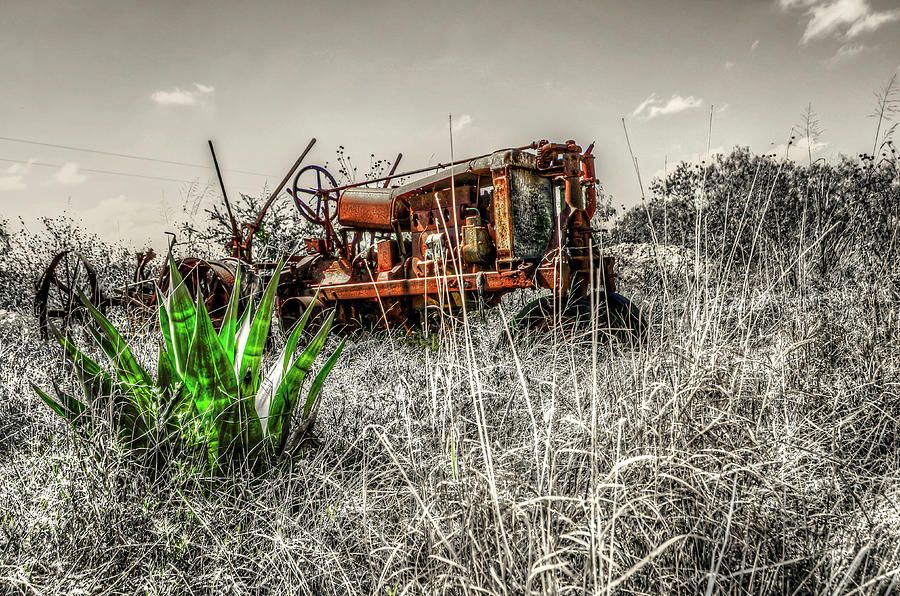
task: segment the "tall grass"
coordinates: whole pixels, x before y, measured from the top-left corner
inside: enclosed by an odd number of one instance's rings
[[[680,269],[646,263],[622,292],[638,301],[651,323],[650,339],[642,347],[567,337],[527,338],[499,348],[496,341],[515,305],[441,334],[431,350],[400,336],[364,335],[349,341],[324,390],[318,448],[261,476],[239,475],[212,485],[185,470],[149,480],[110,442],[80,451],[65,424],[55,419],[27,389],[57,358],[28,327],[0,329],[0,398],[0,586],[11,592],[199,593],[504,594],[701,593],[890,593],[900,588],[900,312],[891,276],[836,276],[824,284],[814,268],[796,266],[818,237],[811,233],[789,257],[774,240],[755,247],[752,274],[720,275],[732,253],[730,244],[700,244],[704,258],[686,260]],[[748,215],[754,226],[776,224],[770,211]],[[138,335],[150,354],[158,338]],[[665,254],[667,246],[649,246],[650,254]]]
[[[702,299],[690,290],[673,303],[650,305],[655,335],[642,351],[604,344],[592,359],[591,345],[527,343],[499,353],[492,349],[499,322],[473,330],[468,350],[464,334],[445,335],[434,352],[395,339],[396,350],[379,338],[361,338],[349,347],[333,374],[320,419],[321,445],[308,458],[262,478],[238,477],[213,490],[192,475],[175,475],[154,484],[128,466],[113,446],[90,453],[76,451],[65,426],[48,417],[15,379],[5,379],[3,409],[2,503],[4,533],[2,582],[9,588],[50,592],[113,587],[116,593],[145,588],[164,594],[203,590],[375,593],[581,593],[611,590],[690,593],[707,589],[732,593],[873,591],[892,585],[900,569],[898,497],[898,313],[874,290],[868,298],[850,307],[839,289],[803,306],[783,296]],[[32,355],[4,353],[4,368]],[[878,308],[891,314],[875,321]]]

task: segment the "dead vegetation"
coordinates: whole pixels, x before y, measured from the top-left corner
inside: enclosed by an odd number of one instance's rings
[[[734,265],[728,245],[715,235],[686,237],[700,252],[653,243],[606,247],[620,258],[622,290],[643,307],[652,335],[643,347],[587,339],[575,343],[560,335],[498,348],[496,338],[516,304],[443,334],[433,349],[400,335],[360,335],[349,342],[327,384],[317,427],[319,444],[275,471],[205,481],[178,467],[149,476],[101,431],[80,449],[70,430],[27,390],[27,382],[59,375],[59,355],[39,341],[34,324],[24,312],[0,329],[0,585],[8,593],[595,594],[620,593],[893,593],[900,588],[900,309],[895,264],[863,258],[847,235],[865,227],[859,221],[834,237],[829,222],[815,223],[810,234],[780,244],[775,237],[752,235],[743,257],[754,262],[753,275]],[[842,258],[822,276],[815,224],[828,231],[829,250],[840,250]],[[757,228],[775,226],[764,198],[746,218]],[[134,329],[134,340],[155,351],[158,339]],[[681,229],[703,230],[703,211]]]
[[[654,324],[652,341],[641,350],[604,343],[528,342],[497,352],[494,348],[497,318],[445,335],[433,351],[399,338],[361,337],[349,345],[329,383],[320,419],[321,443],[291,465],[262,476],[239,475],[213,484],[175,469],[152,480],[100,433],[89,451],[79,451],[70,431],[24,389],[24,380],[38,377],[54,358],[33,333],[11,325],[3,329],[2,475],[3,585],[12,592],[125,592],[484,593],[592,593],[606,588],[645,593],[891,592],[900,569],[898,497],[898,309],[879,288],[839,288],[802,300],[781,292],[706,296],[690,291],[645,305]]]

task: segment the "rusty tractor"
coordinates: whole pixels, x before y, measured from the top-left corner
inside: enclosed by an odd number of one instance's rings
[[[321,236],[304,240],[306,254],[292,254],[284,261],[277,292],[276,311],[284,329],[290,329],[310,303],[318,310],[334,309],[337,327],[344,332],[362,328],[402,328],[410,331],[435,326],[448,315],[459,319],[475,309],[497,305],[504,295],[521,288],[545,289],[551,292],[527,305],[512,319],[514,329],[543,330],[560,324],[575,326],[593,324],[620,337],[640,338],[645,329],[639,310],[615,290],[614,259],[601,253],[591,221],[597,200],[593,145],[584,150],[573,141],[558,143],[543,141],[403,173],[396,173],[400,155],[387,176],[340,186],[326,168],[316,165],[299,166],[315,142],[314,138],[265,204],[256,221],[237,227],[223,185],[222,189],[232,229],[231,258],[215,262],[192,257],[177,262],[192,292],[200,291],[214,320],[221,319],[233,286],[235,267],[243,267],[262,281],[273,274],[276,263],[253,261],[252,242],[271,203],[285,191],[302,216],[320,228]],[[153,278],[146,271],[153,252],[139,255],[134,281],[108,298],[100,289],[93,268],[76,252],[59,253],[38,284],[37,308],[44,331],[49,320],[62,327],[81,316],[75,289],[81,289],[100,309],[117,303],[150,310],[155,304],[154,282],[164,288],[168,283],[166,271]],[[401,185],[390,185],[393,180],[431,173]]]

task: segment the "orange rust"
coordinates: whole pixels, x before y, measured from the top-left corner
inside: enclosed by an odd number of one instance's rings
[[[493,200],[495,240],[498,261],[502,262],[511,260],[513,256],[513,242],[511,220],[511,211],[508,176],[509,168],[505,168],[499,172],[495,172],[493,176],[494,195]]]

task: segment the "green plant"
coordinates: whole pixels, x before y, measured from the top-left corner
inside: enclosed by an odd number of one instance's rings
[[[206,452],[205,473],[215,474],[232,462],[258,463],[263,455],[281,455],[310,433],[318,408],[321,386],[343,349],[343,341],[320,368],[308,390],[297,429],[291,434],[291,421],[306,375],[323,346],[333,320],[331,315],[305,349],[296,356],[297,343],[313,311],[308,308],[265,376],[261,374],[263,350],[270,328],[279,267],[265,289],[259,308],[251,317],[252,304],[238,320],[239,270],[220,332],[216,333],[201,296],[193,300],[170,256],[171,291],[159,297],[159,318],[163,341],[158,350],[158,372],[156,382],[138,362],[118,330],[83,296],[79,296],[91,313],[94,325],[87,328],[116,369],[111,375],[54,328],[53,333],[63,347],[83,387],[85,402],[65,393],[54,383],[55,399],[33,384],[38,395],[56,412],[75,424],[98,414],[105,409],[116,414],[111,419],[121,440],[131,449],[142,451],[149,456],[173,451]]]

